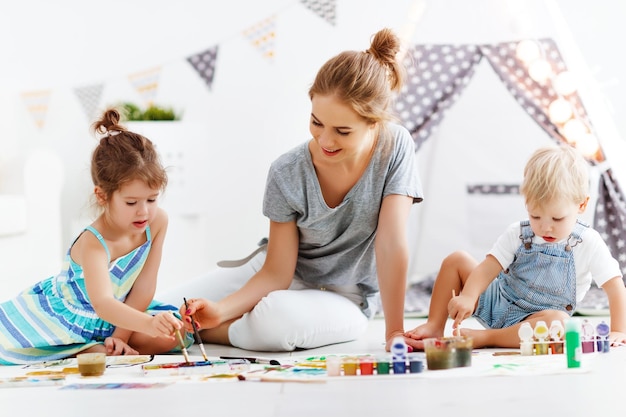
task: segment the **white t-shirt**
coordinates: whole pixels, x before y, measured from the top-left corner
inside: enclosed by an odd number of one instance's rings
[[[589,227],[584,229],[581,237],[582,241],[572,248],[575,262],[577,302],[580,302],[591,286],[592,278],[600,288],[610,279],[616,277],[622,277],[621,269],[617,260],[612,256],[608,247],[596,230]],[[511,224],[499,238],[489,252],[496,258],[505,271],[513,260],[515,254],[522,242],[520,238],[521,230],[519,221]],[[536,236],[532,238],[532,244],[548,244],[543,238]]]

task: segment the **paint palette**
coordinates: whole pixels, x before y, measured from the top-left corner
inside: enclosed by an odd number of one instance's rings
[[[197,375],[202,375],[207,376],[221,374],[237,374],[248,371],[252,362],[244,359],[237,359],[235,360],[218,360],[198,361],[170,363],[152,364],[146,364],[142,365],[142,369],[145,376],[174,376]]]

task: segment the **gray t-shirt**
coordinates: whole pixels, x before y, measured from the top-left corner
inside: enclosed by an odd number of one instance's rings
[[[422,190],[417,167],[413,139],[404,127],[390,123],[387,130],[389,134],[379,137],[372,159],[362,176],[337,207],[329,208],[323,197],[308,147],[308,141],[285,153],[272,163],[268,174],[262,212],[272,221],[287,222],[295,220],[299,231],[299,249],[295,277],[313,286],[358,286],[365,297],[378,292],[374,244],[379,212],[384,197],[393,194],[412,196],[415,202],[422,201]]]

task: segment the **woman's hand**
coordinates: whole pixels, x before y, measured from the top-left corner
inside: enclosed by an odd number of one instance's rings
[[[404,332],[402,331],[392,333],[387,339],[386,342],[385,351],[390,352],[393,342],[396,337],[402,337],[407,345],[407,348],[408,352],[412,352],[415,348],[410,344],[406,342],[408,342]]]
[[[626,345],[626,334],[619,332],[611,331],[609,335],[609,338],[611,346],[622,346]]]
[[[183,305],[180,309],[180,313],[185,324],[185,328],[190,332],[193,332],[192,320],[195,320],[195,323],[198,330],[203,329],[210,329],[219,326],[222,322],[218,308],[217,303],[204,299],[189,299],[186,306]]]
[[[137,351],[131,347],[125,342],[123,340],[116,337],[107,337],[104,342],[105,349],[108,356],[133,355],[137,355],[139,351]]]

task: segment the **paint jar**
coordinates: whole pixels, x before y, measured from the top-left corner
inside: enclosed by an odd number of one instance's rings
[[[89,353],[83,353],[76,356],[77,360],[78,368],[80,374],[85,377],[89,376],[100,376],[104,374],[106,367],[106,354],[102,352],[91,352]]]
[[[427,369],[432,370],[449,369],[455,367],[455,347],[454,338],[428,338],[423,340],[425,355],[426,355]]]
[[[358,364],[358,360],[357,358],[352,356],[348,356],[343,358],[343,365],[344,375],[348,376],[349,375],[357,375]]]
[[[581,326],[577,319],[569,319],[564,323],[565,333],[565,349],[568,368],[577,368],[581,367],[581,357],[582,353],[581,342]]]
[[[550,338],[550,352],[553,354],[564,354],[564,344],[563,340],[564,334],[564,328],[562,322],[558,320],[552,320],[549,330]]]
[[[458,336],[453,338],[455,351],[454,356],[454,367],[466,367],[471,366],[472,359],[473,339],[470,337]]]
[[[384,355],[376,358],[376,371],[377,375],[386,375],[390,373],[390,358],[388,355]]]
[[[358,358],[359,363],[360,375],[373,375],[374,371],[374,358],[371,356],[362,356]]]
[[[543,341],[538,341],[534,343],[534,350],[536,355],[546,355],[550,352],[549,351],[548,349],[549,345],[547,341],[541,340]]]
[[[550,344],[550,349],[552,354],[563,354],[564,352],[564,342],[562,341],[551,341]]]
[[[341,374],[341,363],[342,363],[341,359],[337,356],[333,355],[330,355],[326,357],[326,365],[327,375],[330,376],[340,376]]]
[[[409,368],[409,372],[412,373],[420,373],[423,371],[424,365],[423,355],[421,354],[413,353],[409,353],[408,356]]]
[[[524,341],[520,343],[520,354],[524,356],[532,356],[534,351],[534,345],[532,341]]]
[[[406,359],[402,360],[403,359],[395,359],[392,361],[393,373],[396,374],[405,374],[407,370],[406,361]]]

